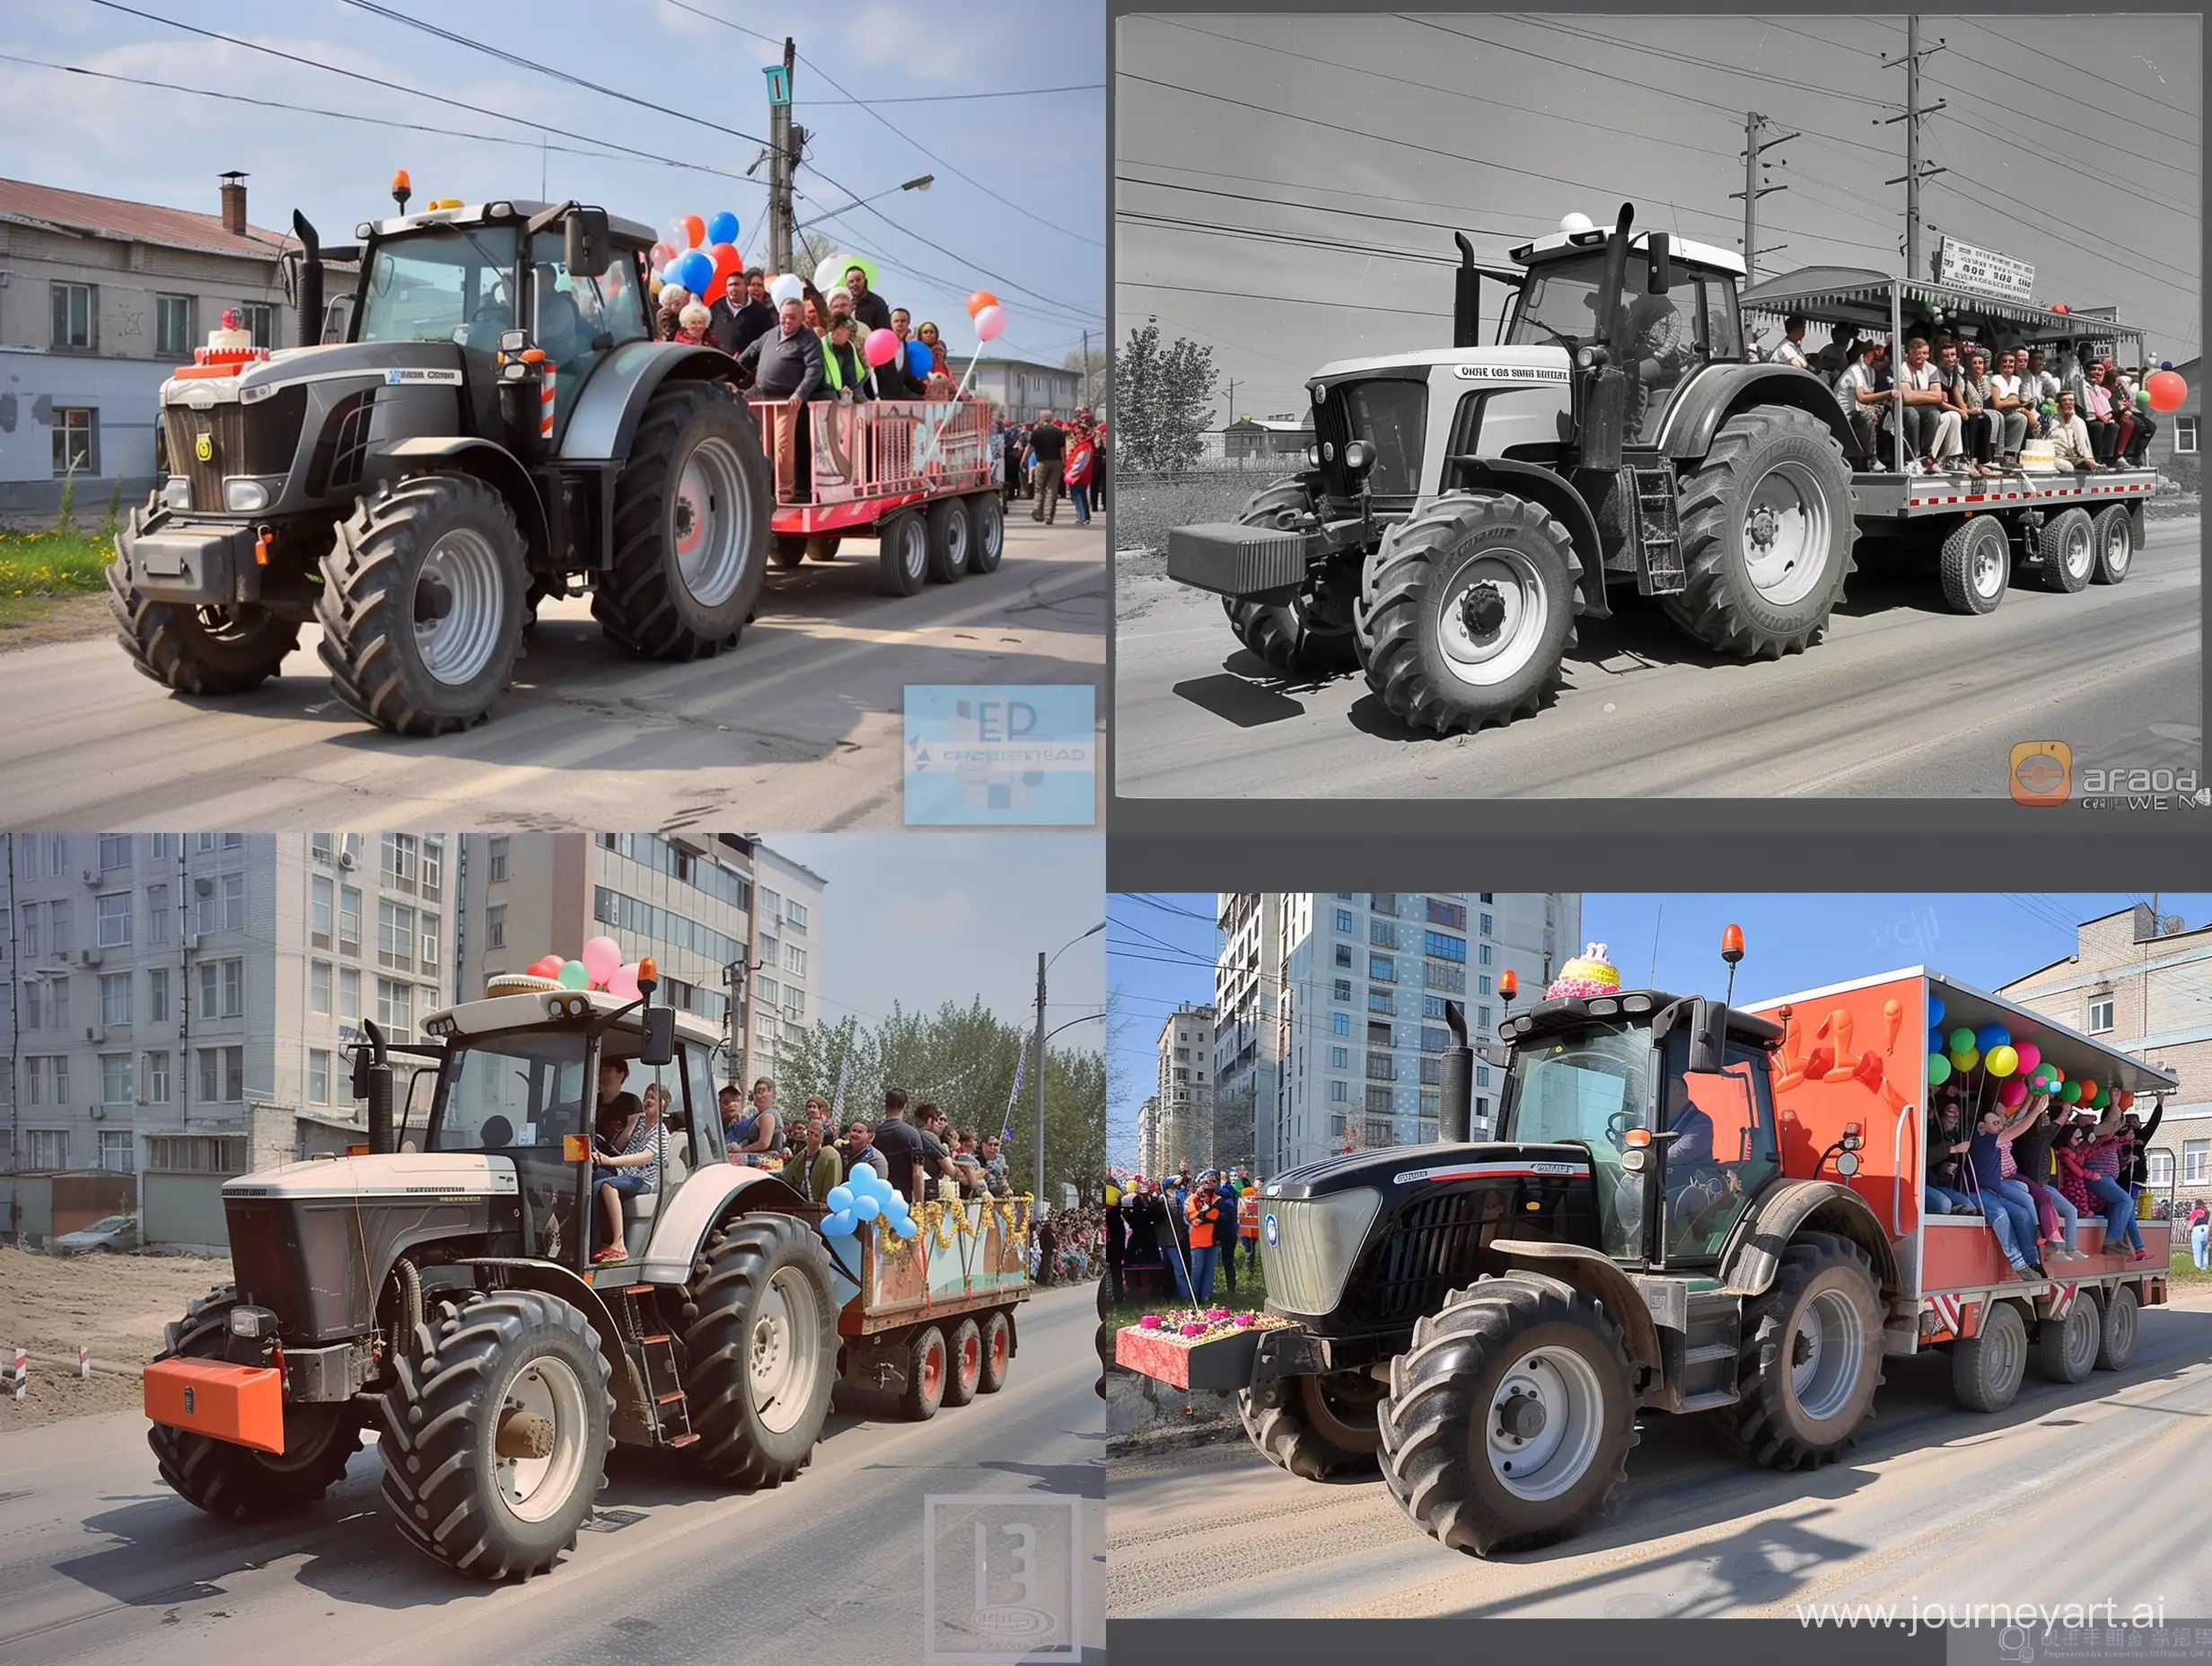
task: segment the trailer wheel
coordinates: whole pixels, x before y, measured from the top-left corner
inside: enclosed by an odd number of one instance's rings
[[[951,584],[964,575],[968,568],[972,539],[970,518],[965,499],[947,498],[931,505],[926,514],[928,541],[927,573],[930,582]]]
[[[1825,426],[1808,412],[1786,407],[1761,407],[1736,413],[1720,425],[1703,460],[1682,479],[1679,513],[1686,587],[1662,603],[1669,618],[1690,636],[1727,654],[1748,660],[1774,659],[1802,651],[1821,635],[1854,566],[1850,474],[1840,447]]]
[[[2043,1320],[2039,1325],[2036,1338],[2036,1363],[2041,1375],[2054,1382],[2072,1384],[2086,1380],[2095,1368],[2102,1340],[2102,1312],[2094,1293],[2086,1288],[2079,1290],[2064,1320]]]
[[[1787,1245],[1773,1285],[1744,1308],[1736,1378],[1739,1400],[1723,1414],[1723,1438],[1735,1450],[1764,1467],[1782,1470],[1817,1468],[1839,1458],[1865,1418],[1882,1379],[1883,1305],[1867,1252],[1848,1239],[1827,1233],[1807,1233]]]
[[[2004,598],[2010,574],[2011,541],[2001,523],[1989,516],[1976,516],[1963,521],[1945,538],[1939,553],[1939,576],[1945,602],[1953,610],[1971,615],[1985,615],[1994,611]]]
[[[1347,1371],[1326,1375],[1278,1378],[1238,1394],[1239,1415],[1251,1441],[1269,1461],[1303,1479],[1320,1480],[1337,1474],[1373,1470],[1382,1444],[1377,1412],[1382,1386],[1364,1371]]]
[[[943,1330],[934,1325],[926,1327],[911,1339],[906,1376],[907,1385],[900,1402],[902,1412],[910,1420],[926,1421],[933,1417],[944,1400],[950,1371],[948,1348]]]
[[[804,540],[804,554],[809,558],[824,565],[834,563],[838,557],[842,541],[841,535],[832,533],[811,536]]]
[[[1289,603],[1266,603],[1224,597],[1224,609],[1239,642],[1278,675],[1326,675],[1355,664],[1358,654],[1352,630],[1330,624],[1302,597]],[[1291,525],[1312,508],[1307,487],[1295,478],[1273,483],[1250,496],[1239,516],[1240,525],[1277,528]]]
[[[2129,1285],[2114,1286],[2103,1306],[2096,1367],[2107,1371],[2123,1371],[2130,1364],[2137,1345],[2138,1310],[2137,1299]]]
[[[836,1313],[828,1252],[810,1225],[789,1215],[763,1214],[741,1216],[708,1241],[705,1271],[694,1278],[687,1296],[698,1311],[682,1337],[689,1362],[683,1379],[701,1464],[716,1479],[744,1486],[775,1486],[794,1477],[809,1462],[828,1410],[837,1369]]]
[[[324,582],[315,607],[323,633],[319,652],[342,702],[367,721],[393,732],[434,736],[481,723],[509,684],[522,653],[529,579],[523,540],[512,508],[493,487],[470,476],[446,474],[409,478],[358,501],[354,514],[340,523],[321,566]]]
[[[2093,520],[2093,541],[2096,551],[2092,583],[2114,586],[2124,582],[2130,566],[2135,547],[2133,516],[2126,504],[2113,504],[2101,511]]]
[[[981,1329],[982,1347],[980,1373],[978,1383],[979,1393],[997,1393],[1005,1385],[1009,1372],[1013,1342],[1012,1325],[1007,1316],[1003,1311],[994,1311],[985,1316]]]
[[[806,557],[810,540],[802,535],[777,534],[770,553],[771,558],[777,566],[788,569],[799,566]]]
[[[386,1392],[379,1448],[384,1465],[383,1495],[402,1536],[430,1556],[461,1572],[492,1582],[549,1571],[575,1541],[602,1486],[611,1418],[610,1365],[583,1310],[540,1291],[506,1290],[442,1302],[390,1362],[394,1385]]]
[[[121,645],[141,674],[180,692],[198,697],[220,697],[249,692],[278,673],[285,660],[298,648],[300,625],[258,607],[213,607],[150,600],[129,585],[127,552],[155,503],[133,510],[127,527],[118,535],[118,554],[107,569],[109,604]]]
[[[919,592],[928,578],[929,542],[926,525],[921,514],[910,509],[898,512],[882,522],[878,529],[881,572],[884,588],[893,595],[911,596]]]
[[[1993,1412],[2004,1410],[2014,1399],[2024,1375],[2028,1348],[2025,1327],[2016,1309],[2007,1302],[1991,1301],[1976,1337],[1952,1344],[1953,1390],[1962,1406],[1970,1410]]]
[[[983,1352],[981,1331],[973,1317],[961,1319],[949,1337],[949,1368],[943,1403],[956,1407],[970,1403],[979,1390]]]
[[[349,1405],[287,1404],[284,1412],[285,1450],[282,1454],[264,1452],[163,1424],[149,1424],[148,1437],[162,1478],[189,1503],[214,1516],[238,1522],[257,1522],[293,1514],[319,1500],[346,1472],[351,1458],[362,1446],[360,1416]],[[230,1312],[237,1302],[234,1286],[224,1286],[189,1305],[183,1320],[167,1325],[164,1346],[156,1358],[222,1358],[227,1339]]]
[[[1382,1407],[1382,1476],[1392,1495],[1424,1530],[1447,1546],[1478,1556],[1554,1543],[1601,1513],[1622,1480],[1635,1430],[1628,1364],[1620,1329],[1591,1296],[1548,1276],[1514,1273],[1452,1293],[1441,1312],[1418,1321],[1411,1349],[1392,1361],[1390,1390]]]
[[[1004,553],[1005,526],[1003,506],[996,491],[976,494],[968,499],[972,531],[968,557],[970,573],[979,576],[997,571]]]
[[[1375,557],[1374,601],[1367,618],[1373,639],[1366,667],[1367,680],[1391,713],[1410,727],[1447,734],[1513,720],[1535,709],[1558,676],[1564,653],[1575,639],[1574,613],[1580,567],[1567,529],[1539,504],[1521,497],[1487,494],[1449,494],[1386,533]]]
[[[2087,587],[2096,564],[2097,553],[2092,520],[2087,511],[2076,505],[2049,519],[2037,533],[2037,547],[2041,560],[2041,582],[2045,589],[2062,593],[2076,593]]]

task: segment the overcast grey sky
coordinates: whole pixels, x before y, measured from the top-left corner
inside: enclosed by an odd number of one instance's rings
[[[1051,954],[1105,918],[1103,840],[1096,835],[997,832],[773,835],[766,842],[826,880],[823,1022],[833,1023],[857,1013],[865,1026],[888,1014],[894,1001],[911,1010],[933,1011],[948,998],[964,1004],[977,994],[1000,1018],[1025,1028],[1033,1022],[1037,953]],[[1105,940],[1102,933],[1058,956],[1048,978],[1048,1030],[1103,1009]],[[1102,1022],[1068,1029],[1049,1045],[1103,1050]]]
[[[1116,46],[1116,333],[1156,315],[1163,332],[1210,343],[1242,416],[1297,410],[1305,375],[1330,358],[1449,345],[1453,229],[1466,230],[1486,262],[1578,211],[1609,224],[1623,199],[1636,203],[1639,223],[1734,250],[1741,245],[1744,111],[1757,109],[1801,137],[1766,153],[1769,182],[1791,187],[1760,203],[1763,276],[1816,264],[1901,269],[1904,199],[1903,125],[1876,126],[1903,106],[1905,71],[1878,66],[1905,51],[1905,17],[1669,18],[1472,13],[1137,17],[1120,21]],[[1924,223],[2035,265],[2039,301],[2111,305],[2150,331],[2151,357],[2182,360],[2198,353],[2202,28],[2198,16],[2062,17],[1921,18],[1922,45],[1950,44],[1924,63],[1922,101],[1949,105],[1922,124],[1924,161],[1950,170],[1923,186]],[[1494,318],[1501,286],[1486,285],[1486,314]]]

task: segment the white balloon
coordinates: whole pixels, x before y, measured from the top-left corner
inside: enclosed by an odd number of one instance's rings
[[[778,276],[768,287],[770,298],[778,308],[790,302],[803,300],[804,282],[798,275],[786,273]]]

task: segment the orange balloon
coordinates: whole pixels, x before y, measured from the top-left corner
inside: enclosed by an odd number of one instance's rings
[[[984,309],[999,304],[997,297],[988,290],[978,290],[968,299],[967,309],[971,320]]]
[[[2175,373],[2163,370],[2154,373],[2146,379],[2145,387],[2149,396],[2148,402],[2153,409],[2163,414],[2175,410],[2187,398],[2187,388],[2184,379]]]
[[[687,249],[698,249],[704,243],[706,229],[703,218],[697,214],[684,215],[680,222],[684,232]]]
[[[2079,1083],[2082,1100],[2085,1101],[2094,1097],[2097,1092],[2097,1085],[2093,1079],[2082,1078]]]

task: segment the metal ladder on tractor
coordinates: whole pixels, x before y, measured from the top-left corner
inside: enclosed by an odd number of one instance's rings
[[[1678,595],[1686,588],[1687,575],[1681,551],[1674,483],[1671,469],[1663,464],[1656,467],[1629,466],[1632,535],[1639,553],[1638,586],[1640,593],[1649,596]]]
[[[676,1448],[688,1446],[700,1438],[691,1427],[688,1402],[681,1386],[672,1336],[651,1328],[659,1322],[640,1302],[640,1298],[654,1295],[657,1287],[645,1284],[622,1286],[613,1310],[627,1358],[636,1373],[646,1406],[650,1434],[657,1444]]]

